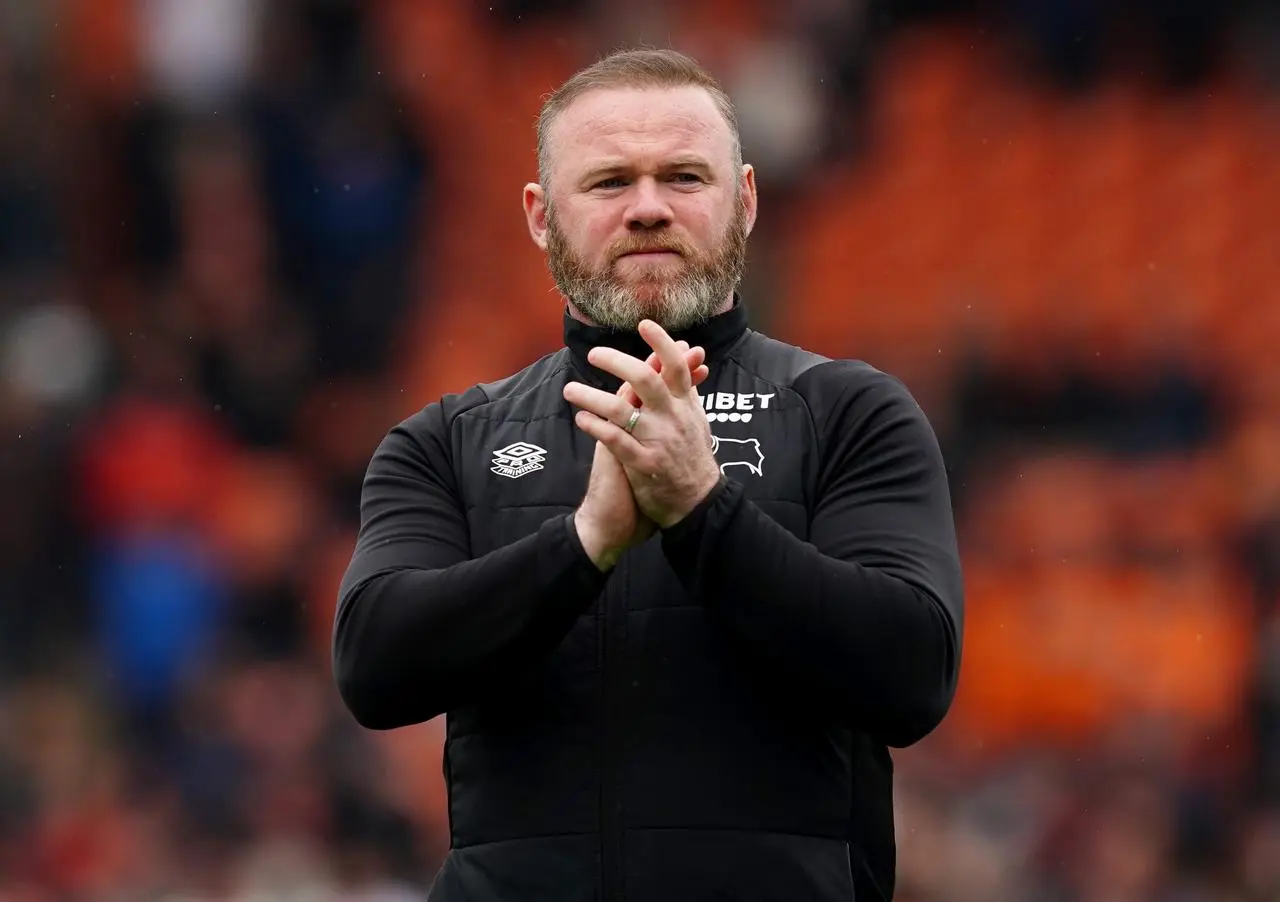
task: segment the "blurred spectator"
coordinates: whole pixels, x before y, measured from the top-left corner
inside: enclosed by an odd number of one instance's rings
[[[251,63],[258,51],[257,40],[263,7],[252,0],[226,0],[213,4],[192,0],[141,0],[138,13],[141,51],[153,98],[164,106],[184,112],[214,114],[238,98],[247,87]]]

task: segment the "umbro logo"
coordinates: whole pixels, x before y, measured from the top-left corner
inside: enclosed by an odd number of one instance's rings
[[[535,471],[542,470],[547,451],[541,447],[525,442],[516,442],[494,452],[492,472],[498,475],[514,479]]]

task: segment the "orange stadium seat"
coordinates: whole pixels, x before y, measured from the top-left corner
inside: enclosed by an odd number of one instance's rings
[[[1207,567],[1189,567],[1172,574],[1138,567],[1050,563],[1033,572],[971,566],[967,578],[974,604],[967,622],[965,655],[953,726],[991,743],[1048,740],[1086,743],[1136,712],[1170,718],[1184,732],[1228,726],[1239,717],[1238,705],[1251,658],[1251,624],[1245,591],[1229,577]]]

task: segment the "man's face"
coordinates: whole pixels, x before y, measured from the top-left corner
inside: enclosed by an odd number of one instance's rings
[[[754,175],[750,168],[734,169],[732,134],[710,95],[700,88],[656,90],[600,90],[581,97],[559,115],[550,135],[551,165],[547,186],[526,186],[525,205],[533,238],[548,254],[549,267],[560,291],[590,320],[602,326],[633,330],[643,318],[652,318],[669,330],[679,330],[707,318],[726,305],[742,274],[747,236],[754,222],[756,206]]]

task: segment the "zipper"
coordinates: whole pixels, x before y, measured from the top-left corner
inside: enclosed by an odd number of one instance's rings
[[[600,662],[601,745],[600,778],[600,881],[602,902],[621,902],[625,897],[623,881],[623,802],[622,791],[624,738],[623,733],[626,668],[623,656],[626,635],[626,608],[627,564],[625,554],[617,564],[604,594],[599,638]]]

